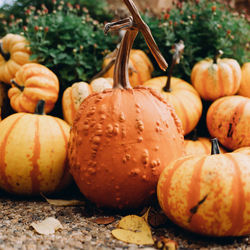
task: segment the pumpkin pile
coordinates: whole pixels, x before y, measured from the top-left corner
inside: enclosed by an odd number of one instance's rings
[[[70,185],[72,178],[84,196],[96,205],[104,208],[121,209],[133,209],[141,207],[150,202],[156,195],[163,211],[173,222],[184,228],[200,234],[215,236],[242,236],[250,233],[250,82],[249,74],[250,63],[246,62],[241,68],[236,60],[229,58],[221,58],[222,52],[218,52],[213,58],[202,60],[193,66],[189,82],[173,76],[173,70],[181,59],[185,46],[183,41],[174,44],[172,49],[173,55],[172,61],[166,75],[151,78],[154,69],[147,55],[143,52],[132,48],[134,40],[140,31],[143,35],[151,52],[162,70],[166,70],[168,66],[154,40],[149,28],[142,19],[132,0],[123,0],[132,16],[115,22],[107,23],[104,29],[105,33],[112,30],[125,32],[121,42],[115,51],[103,59],[103,70],[89,82],[76,81],[60,95],[60,83],[56,74],[50,69],[30,59],[29,42],[21,35],[8,34],[0,40],[0,188],[10,193],[29,196],[44,193],[54,193]],[[14,114],[1,118],[1,111],[7,97]],[[62,103],[62,118],[49,115],[58,100]],[[199,125],[202,121],[208,136],[199,136]]]

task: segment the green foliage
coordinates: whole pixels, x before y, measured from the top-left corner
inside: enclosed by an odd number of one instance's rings
[[[214,1],[200,0],[191,0],[183,2],[175,2],[173,8],[164,12],[160,18],[151,16],[148,12],[143,15],[143,19],[148,24],[161,51],[169,64],[171,63],[172,59],[171,49],[173,44],[183,40],[185,45],[183,57],[179,65],[175,66],[174,75],[190,82],[190,75],[193,65],[197,62],[207,57],[213,57],[218,50],[224,51],[223,57],[235,58],[241,64],[250,60],[249,45],[250,29],[249,23],[243,14],[234,13],[224,4]],[[147,50],[147,46],[143,40],[142,35],[135,40],[135,47],[145,50]],[[155,75],[163,75],[164,73],[155,65],[156,70]],[[152,60],[155,64],[155,60],[152,57]]]
[[[25,24],[23,19],[17,19],[13,16],[10,24],[6,25],[6,33],[16,33],[23,34],[30,43],[30,47],[32,52],[32,59],[36,59],[40,63],[53,70],[58,75],[62,90],[74,82],[80,80],[89,81],[101,68],[104,55],[115,48],[116,44],[116,38],[112,36],[105,36],[103,30],[103,25],[91,17],[86,6],[83,7],[78,4],[73,6],[69,3],[66,4],[62,1],[53,1],[54,4],[51,8],[51,13],[43,3],[38,10],[33,5],[25,9]]]

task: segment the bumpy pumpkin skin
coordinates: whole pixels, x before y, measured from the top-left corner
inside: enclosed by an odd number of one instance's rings
[[[151,78],[151,75],[154,69],[152,64],[150,60],[146,54],[141,50],[132,49],[130,53],[129,66],[129,80],[132,87],[143,84],[143,83]],[[113,78],[114,66],[113,66],[102,76],[108,78]],[[103,64],[103,68],[108,65],[111,59],[109,57],[105,58]]]
[[[200,95],[202,99],[212,101],[224,96],[228,96],[236,94],[240,86],[241,76],[241,69],[239,64],[236,60],[228,58],[224,58],[222,59],[217,59],[217,63],[214,63],[212,59],[203,60],[194,65],[191,74],[191,80],[192,84],[197,91]]]
[[[72,178],[69,173],[67,159],[67,151],[70,127],[67,123],[60,119],[55,117],[44,115],[39,115],[24,113],[16,113],[6,118],[0,122],[0,187],[8,192],[20,195],[38,195],[41,193],[50,193],[54,192],[59,188],[66,187]]]
[[[246,146],[250,146],[250,99],[246,97],[238,96],[229,96],[220,98],[211,104],[208,110],[206,118],[207,127],[209,132],[212,137],[217,137],[220,143],[225,147],[230,150],[234,150],[238,148]]]
[[[24,86],[24,90],[22,91],[14,85],[9,89],[8,94],[10,101],[11,106],[15,111],[19,112],[23,112],[34,113],[37,102],[42,99],[45,100],[45,113],[49,113],[54,107],[55,103],[58,99],[59,87],[59,82],[57,76],[50,70],[46,67],[40,64],[34,63],[29,63],[22,66],[17,72],[14,79],[19,85]]]
[[[3,37],[1,41],[3,50],[4,53],[9,54],[9,58],[7,61],[0,53],[0,81],[1,81],[11,85],[10,80],[13,79],[16,73],[22,65],[32,62],[29,59],[31,54],[30,50],[28,46],[28,42],[23,36],[15,34],[7,34],[7,35]]]
[[[249,166],[250,162],[250,156],[245,154],[237,153],[227,153],[223,154],[204,156],[187,156],[179,159],[167,165],[160,176],[157,188],[157,192],[159,203],[165,213],[173,222],[186,229],[200,234],[212,236],[238,236],[250,234],[250,170]]]
[[[123,209],[124,208],[135,208],[142,205],[149,200],[156,191],[156,187],[159,176],[166,164],[175,159],[183,155],[183,138],[181,124],[173,109],[156,92],[149,88],[141,87],[137,87],[133,89],[118,89],[106,90],[101,93],[95,93],[86,98],[82,103],[78,111],[71,130],[69,149],[70,170],[79,188],[84,195],[99,206]]]
[[[250,99],[250,62],[248,62],[243,64],[241,69],[242,75],[240,86],[239,91],[238,89],[238,94],[242,96],[249,97]]]
[[[181,79],[175,77],[171,77],[171,92],[167,92],[163,90],[164,86],[165,86],[167,81],[167,77],[163,76],[164,77],[156,77],[151,79],[147,81],[142,85],[150,87],[160,92],[164,97],[174,108],[176,112],[182,123],[182,125],[184,132],[184,136],[190,132],[195,128],[199,121],[202,113],[202,104],[201,99],[197,91],[188,83]]]

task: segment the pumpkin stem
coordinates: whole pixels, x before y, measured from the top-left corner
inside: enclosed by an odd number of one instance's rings
[[[39,100],[37,104],[35,109],[35,113],[34,114],[40,115],[44,115],[45,114],[44,110],[45,106],[45,101],[43,100]]]
[[[215,54],[213,59],[213,63],[216,64],[217,64],[217,60],[223,55],[223,51],[222,50],[218,50]]]
[[[220,154],[220,151],[218,142],[217,138],[212,138],[214,139],[211,139],[212,146],[211,151],[211,155],[218,154]]]
[[[0,53],[5,60],[6,61],[8,61],[10,58],[10,53],[6,53],[3,51],[2,42],[0,42]]]
[[[183,41],[181,40],[180,39],[179,43],[174,44],[174,46],[172,50],[174,52],[172,58],[172,62],[170,67],[166,84],[163,88],[164,91],[167,92],[171,92],[171,79],[173,71],[174,68],[176,64],[179,64],[181,57],[183,53],[184,49],[185,46]]]
[[[117,55],[115,62],[114,73],[114,84],[113,88],[132,88],[129,82],[128,71],[128,66],[130,51],[132,47],[134,41],[139,31],[142,32],[143,35],[151,52],[155,58],[161,69],[166,70],[167,66],[168,66],[165,60],[160,52],[158,47],[156,44],[149,28],[141,18],[140,14],[132,0],[124,0],[124,2],[133,16],[120,20],[116,22],[108,23],[105,25],[104,32],[106,33],[111,30],[117,30],[126,29],[126,32],[121,42]]]
[[[21,91],[23,91],[25,87],[20,85],[14,80],[12,78],[11,83]]]

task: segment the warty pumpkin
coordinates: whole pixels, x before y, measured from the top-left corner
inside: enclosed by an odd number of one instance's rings
[[[111,78],[96,78],[89,84],[85,82],[77,82],[73,84],[64,91],[62,98],[62,107],[64,120],[71,125],[73,124],[73,119],[74,121],[75,114],[79,107],[82,101],[93,92],[101,92],[106,89],[111,88],[112,88],[113,84],[113,79]]]
[[[241,153],[231,153],[219,154],[218,143],[213,141],[212,155],[188,156],[182,157],[174,161],[167,165],[160,176],[157,188],[157,192],[159,203],[161,207],[169,219],[180,226],[186,229],[200,234],[212,236],[239,236],[246,235],[250,233],[250,159],[249,155]]]
[[[213,102],[210,106],[207,112],[206,118],[206,122],[207,126],[209,132],[212,137],[217,137],[220,143],[226,148],[230,150],[234,150],[238,148],[246,146],[250,146],[250,98],[245,97],[241,96],[228,96],[226,97],[222,97]]]
[[[181,123],[172,107],[156,92],[149,88],[138,86],[134,88],[130,86],[127,72],[129,53],[139,29],[143,34],[159,64],[165,69],[167,64],[158,49],[147,26],[142,20],[132,0],[123,0],[133,16],[117,22],[106,24],[105,31],[123,28],[127,29],[120,46],[115,64],[114,77],[114,85],[112,89],[107,89],[100,93],[94,93],[88,96],[81,104],[76,115],[70,134],[69,149],[70,170],[78,187],[84,195],[98,206],[119,209],[137,208],[148,202],[156,192],[156,186],[159,176],[165,165],[183,154],[183,139]]]
[[[191,72],[191,82],[194,87],[200,95],[203,100],[213,101],[219,98],[224,96],[228,96],[236,94],[240,86],[241,76],[241,69],[239,63],[235,59],[227,58],[219,59],[222,54],[221,50],[215,57],[214,59],[210,59],[210,58],[202,60],[194,65]]]
[[[60,188],[65,187],[69,184],[72,178],[68,170],[67,153],[70,127],[66,122],[58,118],[43,114],[44,105],[44,101],[38,102],[37,109],[35,114],[25,113],[16,113],[9,116],[0,122],[0,187],[8,192],[20,195],[38,195],[41,193],[51,193],[56,191]]]
[[[244,63],[241,68],[242,75],[240,85],[240,87],[237,94],[242,96],[249,97],[250,99],[250,62],[246,62],[248,63]]]
[[[28,45],[28,41],[23,36],[15,34],[8,34],[2,38],[0,42],[0,81],[1,81],[11,85],[10,80],[13,79],[16,73],[22,65],[31,62],[29,58],[30,58],[31,52]]]
[[[193,86],[180,78],[172,77],[172,72],[174,67],[176,63],[179,63],[182,52],[184,48],[184,44],[181,42],[175,45],[175,53],[173,54],[173,58],[171,66],[169,72],[168,77],[164,76],[156,77],[144,82],[143,86],[151,87],[161,93],[166,100],[173,106],[176,112],[182,123],[182,126],[184,131],[184,135],[186,135],[192,131],[196,126],[201,118],[202,112],[202,104],[201,99],[198,93]]]
[[[41,99],[45,100],[45,113],[49,113],[54,107],[55,103],[58,99],[59,87],[59,82],[57,77],[51,70],[44,66],[40,64],[36,63],[27,63],[21,67],[16,73],[15,78],[11,82],[13,87],[9,89],[8,94],[10,101],[11,106],[15,111],[20,112],[25,112],[34,113],[37,103]]]

